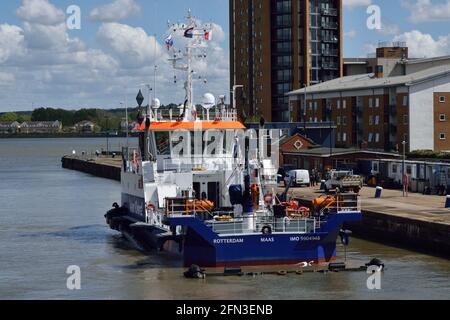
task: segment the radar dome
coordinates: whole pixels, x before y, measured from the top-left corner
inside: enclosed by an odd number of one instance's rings
[[[161,107],[161,103],[159,99],[156,98],[152,100],[152,108],[155,109],[159,109]]]
[[[208,110],[214,107],[216,103],[216,101],[214,95],[210,93],[206,93],[203,97],[202,104],[203,108],[207,109]]]

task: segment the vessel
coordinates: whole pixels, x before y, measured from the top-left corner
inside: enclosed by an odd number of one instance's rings
[[[333,261],[336,257],[336,241],[344,223],[362,219],[358,195],[350,193],[316,201],[314,208],[303,208],[294,200],[287,199],[289,184],[284,193],[277,194],[278,152],[280,132],[276,130],[265,130],[262,120],[260,130],[249,130],[238,120],[235,99],[239,85],[233,88],[233,102],[230,106],[226,105],[224,95],[217,98],[208,93],[202,96],[201,106],[194,104],[194,80],[197,76],[193,67],[195,59],[205,59],[205,42],[210,40],[212,24],[199,25],[189,12],[186,23],[172,25],[165,43],[172,56],[170,60],[173,67],[186,75],[184,86],[186,99],[179,109],[161,110],[159,101],[155,96],[145,111],[142,105],[144,98],[140,91],[136,99],[140,108],[136,130],[139,136],[139,149],[124,148],[121,178],[121,204],[116,203],[104,217],[111,228],[120,232],[142,249],[166,251],[181,255],[185,266],[197,265],[203,267],[225,267],[259,265],[308,265]],[[173,38],[177,33],[182,34],[186,43],[184,51],[173,49]]]

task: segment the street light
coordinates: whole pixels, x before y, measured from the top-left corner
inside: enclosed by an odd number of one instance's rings
[[[106,118],[106,126],[105,130],[106,129],[107,151],[107,157],[109,157],[109,127],[108,129],[109,125],[109,118],[108,116],[104,117]]]
[[[307,88],[308,86],[305,82],[304,87],[304,104],[303,117],[304,133],[304,137],[307,138],[306,125],[307,106]]]
[[[403,197],[407,196],[407,186],[406,181],[407,183],[406,172],[406,141],[402,141],[403,149],[403,185]]]

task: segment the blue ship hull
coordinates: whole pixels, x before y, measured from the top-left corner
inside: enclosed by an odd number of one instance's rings
[[[305,263],[323,263],[335,260],[336,256],[336,241],[343,223],[347,221],[361,221],[361,213],[356,213],[333,214],[329,215],[326,221],[317,232],[306,234],[293,233],[249,234],[222,236],[216,233],[202,221],[194,217],[175,217],[169,218],[170,225],[174,227],[179,226],[187,227],[187,232],[184,240],[183,251],[185,267],[194,264],[205,267],[249,266],[258,265],[289,265]]]
[[[219,267],[269,265],[292,265],[312,262],[316,264],[329,262],[336,259],[336,241],[345,222],[361,221],[362,217],[361,212],[347,212],[341,213],[331,212],[315,231],[311,233],[294,233],[284,232],[268,234],[257,233],[222,235],[215,232],[208,223],[192,215],[168,217],[166,222],[174,231],[176,227],[183,227],[185,231],[185,236],[177,236],[160,228],[143,224],[136,224],[137,221],[144,221],[141,211],[143,200],[127,195],[122,195],[125,200],[134,204],[135,212],[130,212],[117,218],[112,219],[113,225],[109,222],[111,227],[119,231],[126,231],[146,249],[167,249],[171,247],[171,251],[182,253],[184,265],[188,267],[194,264],[203,267]],[[119,219],[118,223],[114,223],[115,219]]]

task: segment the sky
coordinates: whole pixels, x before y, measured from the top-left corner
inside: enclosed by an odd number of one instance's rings
[[[134,106],[137,90],[142,89],[146,97],[145,84],[153,84],[154,64],[158,65],[156,95],[163,104],[184,102],[184,94],[181,81],[174,82],[174,72],[166,61],[170,56],[163,42],[168,33],[168,22],[183,21],[188,9],[202,22],[214,22],[212,40],[208,42],[208,58],[195,65],[197,75],[203,79],[196,82],[195,99],[199,101],[203,93],[210,92],[217,96],[224,94],[229,97],[229,19],[228,0],[6,0],[0,2],[0,112],[32,110],[37,107],[59,107],[68,109],[89,108],[117,108],[125,101]],[[344,32],[344,57],[364,57],[373,52],[379,41],[406,41],[413,57],[437,56],[450,54],[450,0],[344,0],[343,28]],[[77,5],[81,11],[81,29],[70,30],[66,27],[67,7]],[[380,9],[380,29],[368,29],[367,20],[372,16],[366,11],[374,5]],[[182,37],[176,36],[175,45],[182,43]]]

